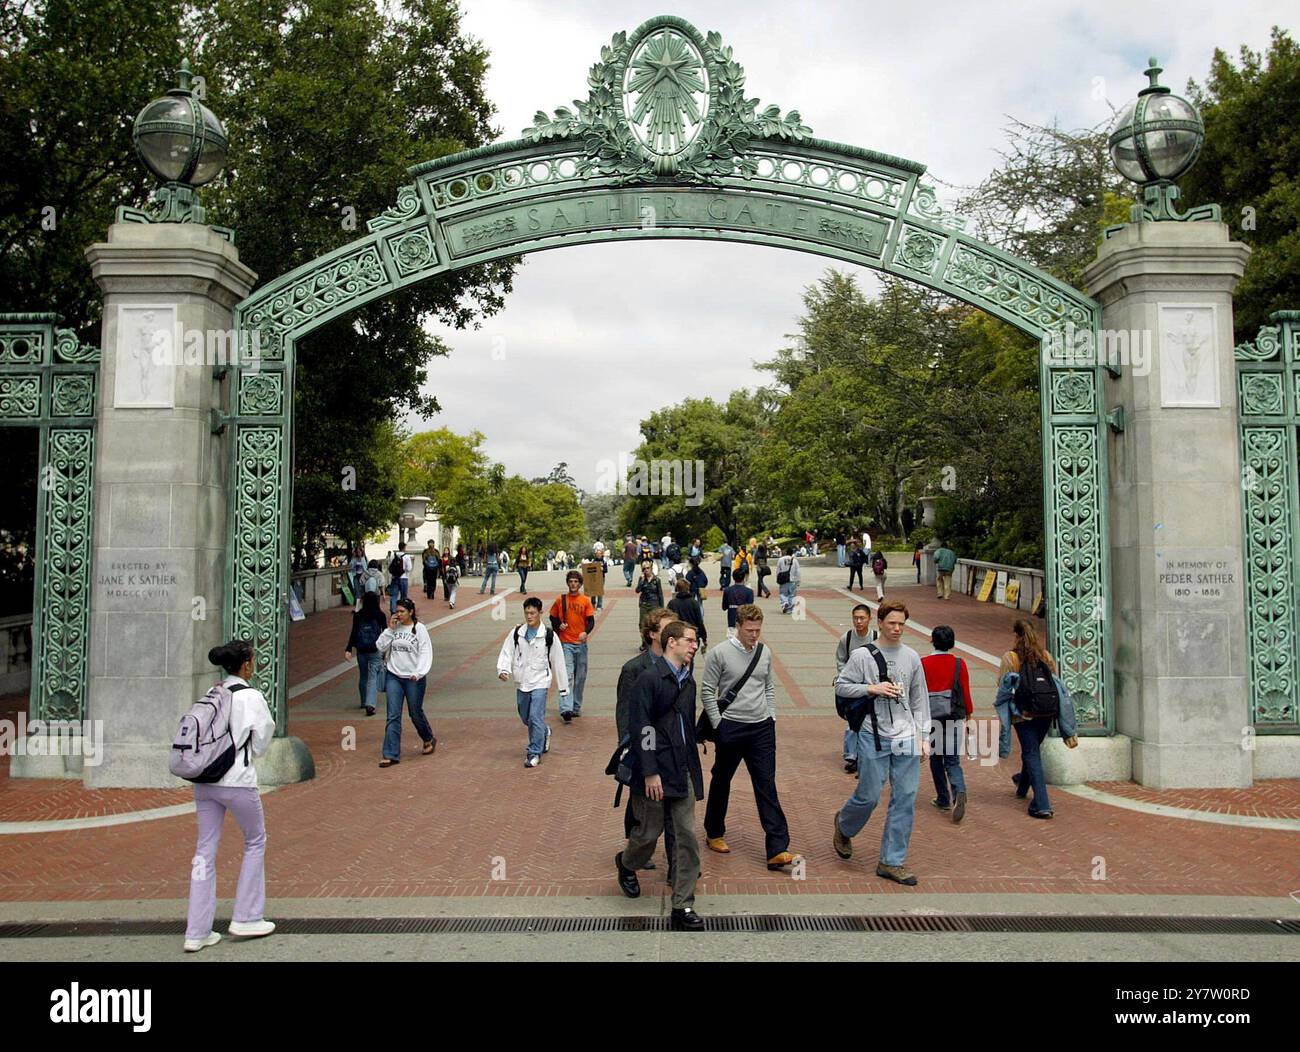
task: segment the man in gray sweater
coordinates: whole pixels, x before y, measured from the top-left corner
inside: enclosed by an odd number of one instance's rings
[[[837,678],[836,693],[844,698],[867,698],[867,711],[858,733],[857,752],[859,769],[857,789],[834,817],[833,848],[843,860],[852,857],[851,839],[863,829],[878,803],[886,778],[891,790],[876,874],[901,884],[916,885],[917,877],[904,866],[914,820],[914,806],[920,778],[920,760],[929,754],[930,712],[927,686],[919,655],[900,641],[909,613],[902,603],[890,600],[879,605],[880,644],[854,650]]]
[[[789,831],[776,789],[775,679],[771,652],[759,642],[764,612],[755,604],[745,604],[736,611],[736,636],[709,651],[700,685],[700,700],[716,732],[717,740],[704,821],[708,848],[723,854],[731,851],[724,838],[731,781],[742,759],[748,769],[766,841],[767,869],[777,870],[796,861],[789,849]],[[728,703],[727,699],[758,654],[752,673]]]
[[[865,647],[877,639],[878,633],[870,629],[871,609],[865,604],[857,604],[851,612],[852,628],[840,639],[835,651],[836,675],[832,681],[834,685],[853,651]],[[844,734],[843,755],[845,772],[852,774],[858,773],[857,747],[857,731],[846,727]]]

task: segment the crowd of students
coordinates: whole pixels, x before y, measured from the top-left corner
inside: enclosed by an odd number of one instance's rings
[[[725,855],[730,785],[742,762],[753,786],[768,870],[782,870],[798,862],[778,792],[774,657],[761,638],[764,615],[746,581],[763,545],[743,546],[726,561],[722,606],[728,616],[728,639],[697,660],[707,641],[697,560],[673,577],[673,599],[665,607],[653,561],[644,561],[638,585],[640,650],[622,666],[616,690],[615,723],[618,744],[607,769],[628,792],[623,845],[614,857],[615,880],[629,898],[640,894],[638,871],[650,869],[658,838],[666,840],[674,930],[701,930],[705,924],[693,907],[702,860],[695,830],[695,803],[706,799],[699,746],[713,743],[714,756],[703,822],[707,850]],[[846,861],[890,784],[875,873],[905,886],[918,884],[907,864],[922,759],[928,759],[936,794],[930,803],[960,823],[967,813],[968,793],[961,762],[974,701],[966,661],[957,655],[954,629],[941,625],[931,632],[932,653],[923,658],[901,640],[910,614],[905,604],[892,599],[879,604],[875,631],[867,604],[853,606],[851,628],[835,644],[836,711],[844,718],[843,759],[857,786],[834,814],[831,847]],[[231,810],[244,834],[245,848],[230,935],[247,938],[269,935],[275,927],[263,917],[265,829],[253,760],[268,748],[275,727],[264,697],[249,684],[256,664],[252,644],[236,639],[208,655],[226,676],[214,691],[224,691],[232,756],[220,776],[195,786],[199,831],[184,949],[191,952],[214,944],[215,860],[224,813]],[[583,575],[574,570],[543,621],[543,600],[531,595],[523,603],[524,621],[508,630],[495,667],[501,681],[515,680],[516,708],[527,735],[523,764],[535,769],[552,744],[545,713],[550,686],[558,688],[560,718],[567,724],[581,717],[590,638],[596,627],[596,606],[582,591]],[[433,755],[437,742],[423,708],[433,645],[411,599],[399,592],[385,620],[376,589],[363,588],[345,653],[358,661],[360,705],[373,716],[381,683],[386,697],[387,717],[380,768],[399,764],[404,707],[421,741],[421,754]],[[1013,644],[1000,661],[994,705],[1002,727],[998,756],[1010,757],[1012,734],[1020,743],[1021,763],[1012,785],[1033,819],[1053,818],[1042,762],[1042,743],[1054,723],[1069,748],[1078,745],[1070,694],[1030,621],[1015,621]]]

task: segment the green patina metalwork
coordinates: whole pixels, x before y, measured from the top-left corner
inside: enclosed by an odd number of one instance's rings
[[[474,264],[563,246],[647,239],[721,240],[805,251],[914,280],[987,311],[1047,343],[1099,326],[1100,308],[1093,300],[1034,267],[966,234],[964,220],[942,209],[919,164],[886,154],[816,139],[798,114],[745,97],[744,71],[718,36],[666,15],[613,38],[590,71],[588,99],[537,118],[520,140],[490,145],[414,166],[393,207],[367,222],[368,234],[268,284],[237,306],[237,324],[244,340],[256,335],[262,354],[257,373],[235,372],[231,428],[234,441],[226,629],[261,641],[260,681],[284,730],[289,537],[291,392],[295,342],[319,326],[411,283]],[[1108,591],[1105,430],[1098,366],[1085,363],[1048,364],[1044,355],[1042,392],[1050,640],[1077,701],[1086,734],[1113,730],[1111,666],[1104,628]]]
[[[10,314],[0,314],[0,427],[38,427],[40,434],[35,562],[36,570],[32,635],[33,661],[30,713],[35,720],[79,720],[85,718],[89,647],[89,611],[91,580],[96,394],[100,356],[98,348],[80,343],[73,331],[57,328],[61,318],[54,313]]]
[[[1300,598],[1297,576],[1300,559],[1300,481],[1297,477],[1297,430],[1300,426],[1300,312],[1275,312],[1270,319],[1278,324],[1262,327],[1256,339],[1235,348],[1243,469],[1247,637],[1249,661],[1251,722],[1260,733],[1296,733],[1300,728],[1300,638],[1297,609]]]

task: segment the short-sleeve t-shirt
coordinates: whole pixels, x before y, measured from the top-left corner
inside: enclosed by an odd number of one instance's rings
[[[566,593],[556,599],[549,611],[549,616],[559,619],[561,623],[559,637],[562,643],[579,643],[579,636],[586,631],[586,619],[595,617],[595,611],[590,599],[582,593],[572,597]]]

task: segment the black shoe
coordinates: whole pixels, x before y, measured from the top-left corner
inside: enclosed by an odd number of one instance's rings
[[[671,915],[671,931],[687,931],[698,932],[704,930],[705,922],[692,908],[688,907],[684,909],[673,909]]]
[[[561,718],[564,723],[567,724],[571,723],[572,713],[568,712],[561,712]]]
[[[580,710],[574,710],[571,714],[572,718],[580,718],[581,714]]]
[[[647,870],[656,870],[658,865],[652,860],[646,863],[642,869]]]
[[[854,758],[845,761],[844,766],[844,772],[852,774],[858,774],[858,760]]]
[[[640,896],[641,890],[635,871],[626,869],[622,862],[622,851],[616,854],[614,861],[617,869],[619,887],[628,898],[636,898]]]

